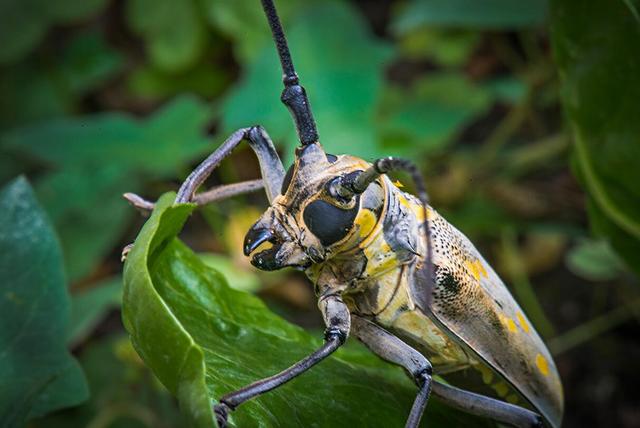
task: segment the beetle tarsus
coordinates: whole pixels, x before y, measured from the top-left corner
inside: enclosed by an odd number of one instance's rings
[[[228,420],[229,413],[233,410],[222,401],[214,406],[214,411],[216,419],[217,424],[219,428],[226,428]]]
[[[334,327],[330,327],[325,330],[324,336],[325,342],[331,342],[337,340],[340,345],[344,344],[347,338],[347,334],[343,331],[338,328]]]

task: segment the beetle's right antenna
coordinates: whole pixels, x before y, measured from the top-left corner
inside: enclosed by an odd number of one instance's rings
[[[293,64],[288,46],[273,0],[262,0],[262,4],[270,26],[277,49],[283,71],[283,82],[285,87],[281,96],[281,101],[286,105],[293,117],[295,122],[300,142],[304,146],[318,142],[318,135],[316,126],[305,90],[299,83],[299,79]]]

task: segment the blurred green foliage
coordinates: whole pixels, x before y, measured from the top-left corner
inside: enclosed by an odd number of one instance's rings
[[[69,325],[70,302],[63,269],[61,251],[53,229],[26,180],[21,177],[7,184],[0,192],[0,252],[3,256],[0,262],[0,280],[2,296],[0,303],[3,321],[0,325],[0,375],[2,382],[0,389],[0,425],[5,426],[22,426],[28,418],[41,416],[57,409],[79,404],[87,398],[88,392],[84,375],[79,365],[66,348],[66,332]]]
[[[567,393],[567,427],[589,424],[627,426],[625,404],[639,398],[631,386],[633,363],[615,365],[617,354],[640,360],[640,353],[624,328],[639,318],[637,277],[640,240],[638,181],[640,35],[639,0],[544,1],[474,0],[392,0],[384,2],[278,0],[278,8],[290,42],[294,62],[309,95],[323,145],[331,152],[355,154],[369,160],[382,155],[410,156],[423,167],[434,206],[481,247],[557,354]],[[175,190],[194,165],[237,128],[259,123],[266,127],[288,165],[297,139],[291,119],[280,102],[281,72],[271,37],[258,1],[210,0],[84,0],[0,0],[0,182],[21,190],[25,219],[35,216],[33,227],[0,225],[11,233],[34,236],[34,257],[49,248],[48,256],[37,264],[0,233],[2,277],[16,278],[15,268],[30,275],[2,282],[2,287],[15,287],[43,308],[37,312],[54,332],[39,343],[57,350],[46,355],[70,365],[65,342],[79,358],[92,390],[86,404],[33,421],[33,426],[181,426],[176,403],[122,337],[120,249],[135,238],[143,220],[121,198],[122,192],[137,192],[153,199],[168,190]],[[308,327],[319,327],[310,286],[291,273],[263,275],[248,265],[240,250],[243,228],[266,206],[264,197],[239,197],[200,210],[185,227],[183,239],[203,255],[204,263],[224,271],[231,286],[257,293],[281,314]],[[280,357],[232,381],[217,360],[205,386],[215,395],[288,365],[314,341],[287,323],[286,333],[300,338],[299,348],[281,351]],[[49,404],[35,388],[30,400],[12,408],[17,421],[77,403],[87,395],[78,370],[47,388],[70,388]],[[241,148],[213,174],[210,185],[258,177],[258,168],[247,148]],[[588,395],[589,407],[580,401],[578,373],[586,372],[605,385],[613,375],[624,395]],[[190,265],[205,269],[185,248],[173,245],[169,254],[186,256]],[[24,390],[4,376],[0,396]],[[248,296],[224,289],[224,299],[256,302]],[[43,286],[56,290],[57,303],[44,304]],[[260,402],[247,406],[246,417],[265,414]],[[23,181],[12,181],[23,173],[33,185],[35,196]],[[49,218],[61,243],[59,248],[45,217]],[[598,365],[606,349],[612,363]],[[198,331],[198,343],[214,338]],[[313,382],[295,387],[308,394]],[[264,402],[283,403],[278,393]],[[63,294],[62,283],[71,295],[71,307]],[[393,369],[379,369],[381,379]],[[31,359],[19,360],[25,370]]]

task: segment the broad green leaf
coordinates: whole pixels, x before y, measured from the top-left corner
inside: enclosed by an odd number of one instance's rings
[[[128,0],[126,12],[129,23],[133,30],[144,39],[151,61],[158,67],[164,70],[174,72],[184,70],[195,63],[203,52],[206,32],[196,4],[194,0],[175,1],[171,0]]]
[[[210,25],[234,41],[233,45],[234,53],[243,63],[252,60],[264,49],[266,45],[273,46],[273,41],[265,15],[260,2],[228,0],[199,0],[204,10],[207,20]],[[276,3],[279,17],[288,34],[288,25],[292,16],[304,4],[290,0],[281,0]],[[311,1],[304,3],[308,6]]]
[[[0,38],[3,42],[3,47],[0,51],[0,63],[8,63],[17,61],[27,55],[42,40],[51,25],[68,23],[80,19],[84,19],[100,11],[106,4],[108,0],[60,0],[56,1],[36,0],[0,0]]]
[[[16,61],[23,57],[38,44],[46,33],[48,21],[47,16],[40,11],[39,4],[42,3],[38,0],[0,0],[0,38],[3,42],[3,46],[0,52],[0,63],[8,63]]]
[[[124,63],[122,53],[109,46],[103,34],[98,32],[86,32],[74,38],[65,48],[62,52],[58,62],[52,71],[56,76],[57,81],[64,85],[70,93],[79,97],[89,91],[95,89],[117,74],[123,67]]]
[[[425,27],[418,27],[415,30],[396,35],[400,40],[399,44],[402,55],[411,59],[430,59],[446,67],[457,67],[461,66],[468,61],[480,38],[478,32]]]
[[[0,191],[0,310],[3,320],[0,326],[0,424],[7,427],[22,426],[26,419],[42,415],[54,410],[78,404],[87,398],[88,392],[84,376],[78,364],[66,348],[66,337],[69,324],[69,301],[60,248],[52,227],[25,179],[17,178]]]
[[[389,154],[402,155],[415,155],[417,148],[425,152],[441,149],[451,142],[453,137],[474,119],[490,107],[492,99],[489,92],[457,73],[430,74],[407,90],[391,89],[384,104],[383,118],[379,126],[388,147]]]
[[[88,32],[78,35],[46,61],[39,59],[31,58],[18,64],[5,66],[0,76],[0,91],[3,95],[0,99],[0,128],[7,129],[22,126],[30,122],[57,117],[76,111],[81,99],[89,92],[97,89],[120,71],[123,65],[122,56],[106,43],[102,34],[97,32]]]
[[[65,23],[88,18],[102,10],[108,4],[109,0],[84,0],[80,1],[76,0],[57,0],[53,2],[52,1],[40,0],[42,7],[47,13],[52,23],[55,24]]]
[[[73,281],[87,274],[119,242],[128,222],[135,213],[120,196],[127,191],[141,191],[141,178],[177,177],[187,162],[198,158],[210,149],[205,134],[205,128],[210,117],[210,109],[194,97],[182,97],[173,101],[145,120],[139,120],[121,113],[106,113],[83,117],[52,120],[12,131],[3,135],[0,144],[6,152],[38,161],[51,166],[54,170],[39,177],[36,183],[37,192],[61,236],[68,272]]]
[[[206,64],[200,64],[195,67],[180,73],[168,73],[156,68],[148,66],[143,66],[130,73],[128,80],[128,86],[131,92],[138,97],[148,100],[155,101],[186,93],[194,93],[208,97],[217,97],[229,86],[231,78],[226,70],[214,65]]]
[[[389,60],[391,52],[389,46],[372,36],[361,16],[347,3],[326,2],[309,6],[292,18],[287,33],[296,67],[307,92],[318,127],[321,142],[328,151],[336,154],[347,153],[369,158],[379,154],[373,128],[375,121],[375,107],[378,102],[383,82],[383,66]],[[295,143],[295,129],[287,111],[280,101],[280,94],[282,90],[281,69],[274,46],[270,44],[263,47],[254,60],[249,63],[242,79],[221,106],[223,129],[227,132],[253,124],[262,124],[277,142],[286,141],[285,156],[292,156],[292,147]]]
[[[592,281],[601,281],[614,279],[619,276],[624,271],[624,267],[619,257],[613,251],[611,247],[606,241],[584,240],[569,251],[566,258],[567,267],[575,274]]]
[[[136,350],[158,378],[178,399],[192,426],[210,427],[214,425],[211,405],[223,394],[261,378],[274,374],[307,355],[321,345],[321,341],[269,311],[259,299],[247,293],[231,289],[221,275],[207,266],[175,237],[195,207],[191,205],[173,205],[174,194],[166,194],[161,198],[152,215],[141,231],[127,259],[124,270],[123,321]],[[241,406],[231,417],[235,426],[346,426],[361,427],[402,425],[408,413],[417,390],[399,368],[387,364],[360,348],[342,350],[292,382]],[[482,422],[440,406],[436,399],[431,401],[425,417],[430,426],[460,426]]]
[[[545,21],[548,7],[546,0],[530,0],[524,1],[502,0],[413,0],[395,20],[392,27],[396,34],[403,34],[422,26],[462,28],[497,29],[508,29],[532,27],[542,25]]]
[[[77,344],[87,338],[92,331],[111,309],[119,307],[121,303],[122,287],[122,278],[118,276],[100,282],[88,290],[79,292],[72,295],[71,306],[71,328],[68,335],[68,341],[70,345]]]
[[[552,40],[563,86],[562,91],[564,105],[574,136],[574,157],[578,175],[594,204],[590,211],[592,223],[605,224],[595,218],[603,214],[612,227],[600,227],[601,231],[631,267],[638,271],[637,255],[630,250],[640,247],[640,171],[636,163],[640,156],[640,105],[637,101],[640,97],[640,19],[636,12],[640,2],[636,0],[610,2],[605,0],[575,1],[552,1]]]
[[[89,386],[92,393],[88,401],[79,406],[52,414],[30,422],[31,428],[61,428],[80,427],[131,428],[182,427],[186,425],[173,398],[144,365],[133,349],[127,336],[119,333],[88,342],[83,348],[78,358],[86,375]]]

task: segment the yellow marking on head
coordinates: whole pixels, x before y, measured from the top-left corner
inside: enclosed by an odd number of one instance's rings
[[[526,319],[522,313],[523,312],[518,311],[516,314],[518,320],[521,327],[523,331],[527,333],[530,331],[530,327]]]
[[[403,188],[404,186],[399,180],[395,180],[397,181],[393,182],[394,185],[399,188]]]
[[[548,376],[549,372],[549,368],[548,363],[545,357],[540,354],[536,354],[536,365],[539,370],[544,376]]]
[[[377,222],[377,219],[374,213],[370,210],[365,208],[365,209],[360,210],[355,220],[355,224],[359,226],[359,237],[363,238],[367,237],[373,230]]]

